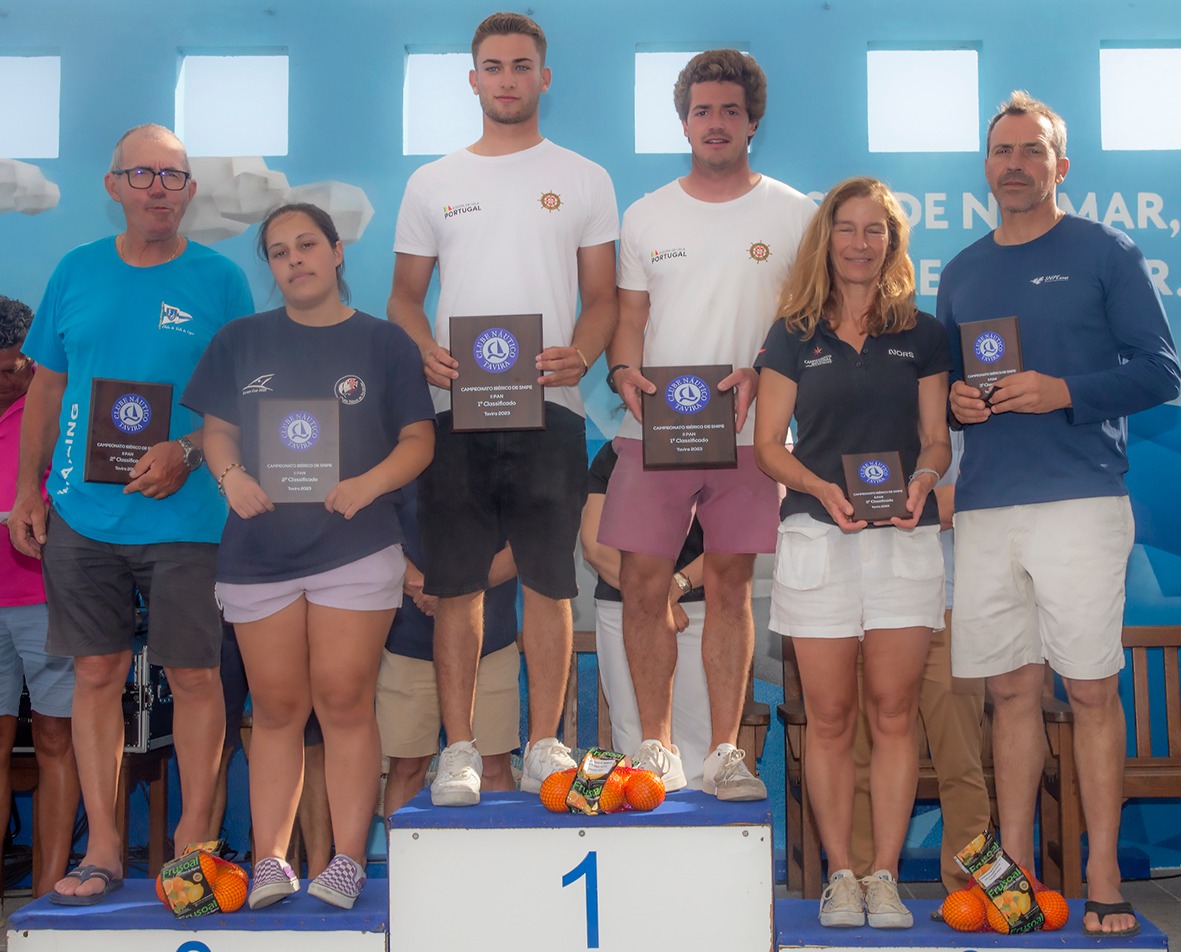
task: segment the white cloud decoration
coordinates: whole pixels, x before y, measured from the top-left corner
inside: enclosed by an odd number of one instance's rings
[[[60,199],[60,189],[56,184],[48,180],[38,166],[12,159],[0,159],[0,213],[16,211],[29,215],[35,215],[55,207]]]
[[[323,209],[332,217],[343,244],[352,244],[362,236],[374,213],[374,209],[362,188],[337,181],[325,181],[293,187],[288,194],[288,201],[311,203]]]

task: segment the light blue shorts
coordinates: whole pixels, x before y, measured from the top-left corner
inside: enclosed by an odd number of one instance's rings
[[[48,619],[46,603],[24,606],[0,607],[0,716],[17,716],[23,683],[27,682],[33,711],[46,716],[67,718],[71,716],[74,681],[73,658],[48,655],[45,648]]]

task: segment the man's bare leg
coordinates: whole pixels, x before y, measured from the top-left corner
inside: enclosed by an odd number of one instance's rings
[[[706,552],[704,562],[704,583],[706,595],[706,609],[702,635],[702,658],[707,679],[712,726],[710,752],[723,743],[736,744],[744,706],[747,680],[750,674],[755,639],[751,602],[751,583],[755,555]]]
[[[175,712],[173,732],[182,797],[182,813],[173,835],[174,849],[178,856],[188,844],[204,841],[210,828],[214,797],[225,732],[225,711],[219,667],[186,668],[166,666],[165,671],[174,700]]]
[[[675,563],[672,559],[623,551],[621,555],[620,579],[623,602],[623,638],[636,695],[642,738],[659,740],[664,747],[671,748],[671,729],[673,684],[677,660],[676,631],[669,605],[669,591]],[[703,656],[705,651],[703,633]]]
[[[556,736],[564,701],[571,656],[573,635],[571,605],[569,599],[550,599],[525,586],[521,586],[524,596],[524,614],[522,632],[528,677],[530,722],[528,743],[532,744],[543,739]]]
[[[34,711],[32,715],[32,736],[39,773],[38,800],[35,835],[40,856],[40,874],[33,886],[33,897],[39,897],[51,891],[55,882],[65,874],[70,854],[80,798],[80,788],[73,747],[71,718],[49,717]]]
[[[462,596],[439,598],[434,621],[433,652],[441,716],[448,744],[473,740],[472,720],[474,715],[476,675],[481,652],[483,629],[483,590]]]

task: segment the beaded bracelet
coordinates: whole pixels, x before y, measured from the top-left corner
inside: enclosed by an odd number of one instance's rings
[[[217,479],[218,492],[225,496],[224,485],[224,480],[229,473],[235,469],[241,469],[245,471],[244,465],[239,462],[232,462],[225,468]]]

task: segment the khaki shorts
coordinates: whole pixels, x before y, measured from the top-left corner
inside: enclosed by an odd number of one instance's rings
[[[376,696],[376,711],[383,756],[403,758],[428,757],[438,752],[441,719],[433,662],[393,654],[385,650],[379,672]],[[477,674],[474,732],[476,748],[485,756],[505,753],[520,747],[520,728],[519,649],[513,644],[481,658]]]
[[[1060,676],[1081,680],[1099,680],[1117,673],[1124,665],[1122,632],[1126,569],[1134,538],[1134,520],[1127,496],[1109,496],[959,512],[955,516],[955,578],[952,644],[953,674],[957,677],[989,677],[1047,661]]]

